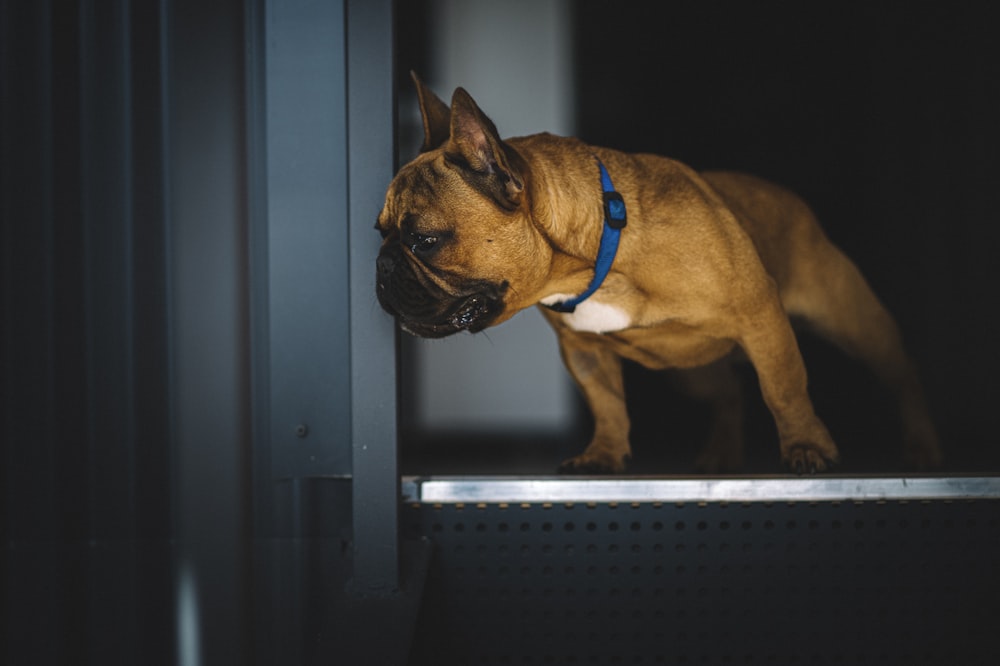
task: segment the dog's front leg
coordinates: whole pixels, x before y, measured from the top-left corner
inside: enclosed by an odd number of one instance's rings
[[[560,472],[581,474],[594,473],[620,473],[624,471],[631,452],[629,442],[629,421],[625,403],[624,384],[621,359],[617,354],[601,345],[582,341],[571,334],[560,335],[560,349],[566,366],[582,391],[593,416],[595,427],[593,438],[584,452],[563,462],[560,468]]]
[[[838,461],[838,450],[827,429],[815,414],[807,389],[806,370],[792,328],[783,308],[776,297],[756,311],[752,321],[746,326],[739,342],[755,367],[763,397],[775,420],[779,434],[781,458],[784,464],[797,473],[822,471]]]

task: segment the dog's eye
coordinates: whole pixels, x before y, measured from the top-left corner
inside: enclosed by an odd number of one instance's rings
[[[409,240],[409,247],[415,254],[426,253],[435,247],[438,242],[438,236],[420,234],[411,232]]]

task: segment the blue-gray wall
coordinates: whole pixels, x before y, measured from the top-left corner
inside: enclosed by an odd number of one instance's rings
[[[379,239],[371,226],[393,166],[392,2],[311,3],[291,0],[116,2],[0,2],[0,169],[0,315],[0,436],[2,440],[0,526],[4,537],[0,663],[293,663],[318,655],[315,641],[327,618],[308,593],[324,584],[334,600],[350,585],[370,593],[383,593],[399,585],[395,416],[395,335],[391,320],[374,306],[373,261]],[[306,555],[319,538],[338,556],[320,562]],[[334,653],[343,635],[327,627],[323,649]],[[373,519],[353,530],[354,509]]]

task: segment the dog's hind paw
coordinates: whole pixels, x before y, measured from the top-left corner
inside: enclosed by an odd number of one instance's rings
[[[798,443],[788,447],[783,452],[782,460],[785,466],[798,475],[809,474],[826,471],[838,462],[836,450],[831,454],[825,453],[817,446],[806,443]]]
[[[944,462],[942,453],[939,447],[935,446],[919,447],[915,446],[911,447],[904,447],[903,456],[903,461],[906,468],[920,472],[930,471],[940,469]]]
[[[619,474],[625,471],[630,456],[616,456],[609,454],[593,454],[586,451],[584,453],[564,461],[559,467],[559,474],[591,475]]]
[[[903,450],[903,461],[907,468],[918,471],[925,471],[939,469],[943,463],[943,455],[939,440],[933,426],[928,420],[924,419],[924,423],[908,424],[904,431]]]

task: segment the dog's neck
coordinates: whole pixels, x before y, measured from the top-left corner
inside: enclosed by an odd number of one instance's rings
[[[532,221],[553,249],[552,275],[568,276],[562,284],[550,286],[566,293],[578,293],[586,287],[592,275],[604,225],[601,181],[594,150],[577,139],[560,137],[548,134],[539,134],[507,141],[523,157],[529,169],[526,180]]]

